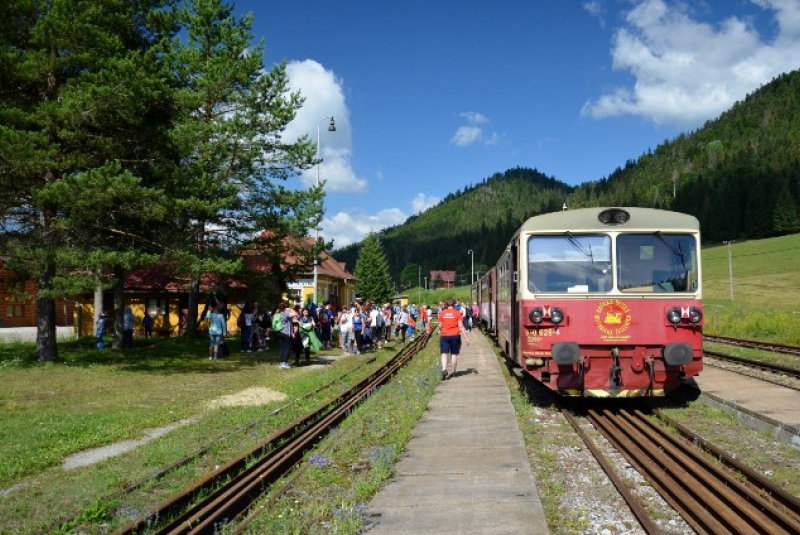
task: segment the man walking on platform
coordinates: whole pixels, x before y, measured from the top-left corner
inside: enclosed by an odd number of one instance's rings
[[[440,313],[438,317],[438,321],[440,328],[441,373],[442,380],[448,378],[448,370],[449,358],[452,354],[452,371],[449,376],[452,377],[456,372],[458,356],[461,346],[461,338],[463,335],[469,346],[469,340],[464,330],[462,313],[453,308],[454,300],[451,298],[446,301],[446,306]]]

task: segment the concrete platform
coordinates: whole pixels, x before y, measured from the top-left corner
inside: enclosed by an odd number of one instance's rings
[[[463,344],[457,374],[439,385],[427,412],[417,425],[405,455],[395,467],[395,479],[383,487],[370,504],[369,514],[373,525],[366,531],[371,535],[408,534],[412,533],[477,535],[510,534],[544,534],[548,531],[534,476],[531,470],[506,383],[488,340],[478,333],[473,331],[470,345]],[[438,336],[430,341],[438,346]]]
[[[770,429],[795,446],[800,446],[800,391],[765,382],[716,367],[706,365],[701,373],[695,379],[703,397],[734,410],[743,419],[761,429]]]

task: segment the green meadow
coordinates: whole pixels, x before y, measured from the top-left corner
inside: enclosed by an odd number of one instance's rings
[[[705,332],[709,334],[761,340],[796,345],[800,345],[800,302],[798,288],[798,276],[800,272],[800,234],[782,237],[731,244],[730,253],[726,244],[704,248],[702,253],[703,269],[703,291],[705,314]]]

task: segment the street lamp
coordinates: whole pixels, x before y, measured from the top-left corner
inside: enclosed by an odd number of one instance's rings
[[[472,249],[468,250],[468,253],[471,257],[471,273],[470,286],[473,284],[474,280],[474,254]]]
[[[312,299],[316,306],[317,302],[318,268],[318,254],[317,247],[319,239],[319,224],[316,225],[315,232],[315,239],[313,251],[314,257],[313,262],[313,280]],[[318,188],[320,184],[320,173],[321,153],[320,148],[321,126],[323,121],[330,120],[328,131],[335,132],[336,128],[333,116],[324,116],[318,121],[317,150],[317,177],[316,184]]]

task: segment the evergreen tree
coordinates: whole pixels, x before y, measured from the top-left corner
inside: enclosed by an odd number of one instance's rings
[[[169,0],[52,0],[48,2],[6,0],[0,8],[0,227],[0,248],[12,269],[37,280],[37,359],[54,361],[57,357],[55,330],[55,297],[61,293],[58,275],[73,275],[77,268],[99,281],[111,269],[148,261],[146,250],[154,243],[149,234],[154,219],[160,222],[165,210],[126,204],[131,199],[157,203],[165,197],[159,191],[165,144],[163,135],[170,120],[169,92],[156,46],[171,32]],[[67,261],[59,273],[59,261]]]
[[[415,263],[410,263],[405,266],[400,274],[400,288],[406,288],[418,285],[419,283],[420,269],[421,269],[419,265]]]
[[[377,234],[372,233],[364,240],[359,252],[354,273],[359,280],[356,285],[356,294],[360,297],[378,303],[388,302],[393,295],[393,291],[388,262]]]
[[[306,191],[292,191],[282,186],[281,182],[314,164],[315,147],[306,136],[289,144],[280,136],[304,101],[298,93],[289,93],[285,63],[265,71],[263,42],[253,46],[252,14],[237,19],[231,6],[220,0],[189,0],[179,12],[179,19],[186,32],[185,37],[174,42],[169,58],[180,78],[179,102],[183,115],[175,131],[174,139],[181,151],[181,168],[172,191],[178,198],[178,226],[185,239],[181,263],[190,268],[191,280],[187,333],[194,334],[197,324],[200,273],[209,270],[228,274],[239,266],[222,253],[240,249],[258,235],[258,248],[269,252],[273,260],[272,278],[281,278],[282,259],[289,257],[288,247],[295,247],[291,255],[305,260],[294,266],[311,265],[311,252],[302,246],[303,240],[285,240],[286,236],[303,237],[319,224],[322,216],[322,186]]]
[[[773,224],[774,232],[779,235],[794,233],[800,232],[800,215],[798,212],[798,208],[790,192],[789,186],[785,185],[782,193],[778,196],[773,215]]]

